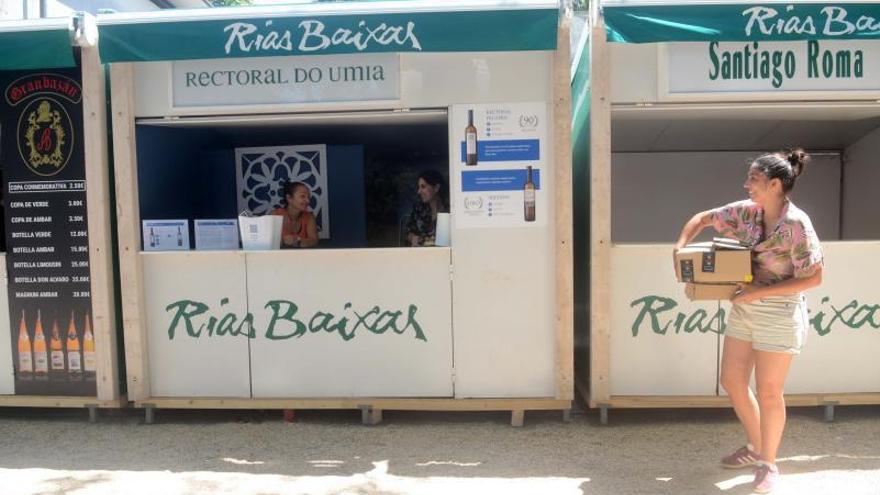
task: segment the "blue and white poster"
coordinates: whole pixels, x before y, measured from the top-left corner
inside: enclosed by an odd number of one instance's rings
[[[546,124],[547,114],[546,103],[527,103],[460,105],[453,107],[450,122],[453,152],[451,156],[453,164],[453,210],[456,228],[517,227],[544,226],[547,217],[546,172],[547,134]]]

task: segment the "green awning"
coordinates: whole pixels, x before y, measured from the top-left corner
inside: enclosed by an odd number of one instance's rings
[[[61,18],[7,21],[0,21],[0,70],[15,70],[48,68],[71,67],[76,65],[73,54],[72,43],[72,18]]]
[[[106,63],[196,59],[390,52],[433,52],[555,50],[559,10],[555,0],[525,0],[489,2],[475,0],[442,2],[418,0],[419,1],[322,3],[269,8],[261,7],[99,15],[98,20],[101,60]]]
[[[674,2],[607,0],[601,4],[609,41],[635,43],[669,42],[744,41],[782,41],[839,39],[843,40],[862,39],[880,39],[880,3],[874,2],[832,3],[812,1],[747,3],[743,2]]]

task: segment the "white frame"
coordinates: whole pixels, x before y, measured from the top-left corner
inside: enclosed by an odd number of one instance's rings
[[[699,93],[680,93],[670,94],[669,89],[668,43],[657,43],[657,91],[656,100],[660,103],[672,102],[676,103],[687,102],[710,102],[714,103],[735,102],[802,101],[832,101],[867,100],[876,101],[880,100],[880,82],[877,91],[849,91],[845,90],[825,91],[781,91],[771,92],[767,91],[724,93],[711,92]],[[866,42],[873,41],[880,44],[880,40],[866,40]]]
[[[193,105],[176,105],[174,98],[174,67],[175,61],[167,61],[168,76],[166,80],[170,116],[191,116],[195,114],[219,114],[252,115],[278,113],[280,108],[288,112],[334,112],[341,106],[357,110],[366,110],[395,108],[400,106],[403,83],[403,78],[405,73],[404,58],[397,52],[398,79],[397,84],[397,99],[389,99],[347,100],[331,101],[303,102],[285,102],[266,104]],[[301,55],[305,57],[310,55]]]

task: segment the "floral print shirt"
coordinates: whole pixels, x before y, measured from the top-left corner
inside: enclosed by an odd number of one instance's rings
[[[430,205],[419,200],[415,200],[411,212],[406,224],[406,234],[414,234],[422,238],[421,244],[430,239],[433,240],[436,228],[436,219],[433,217]],[[445,205],[441,204],[438,209],[438,213],[443,212],[449,212]]]
[[[753,253],[752,261],[754,282],[759,285],[769,285],[793,278],[803,278],[812,275],[818,267],[823,264],[823,255],[819,240],[809,217],[792,203],[787,200],[779,221],[769,234],[765,234],[763,226],[764,211],[758,204],[750,200],[742,200],[711,210],[712,225],[722,236],[736,239],[751,246]]]

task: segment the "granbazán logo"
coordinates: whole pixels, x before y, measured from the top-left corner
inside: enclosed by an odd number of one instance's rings
[[[75,104],[81,103],[82,89],[76,81],[65,76],[54,74],[32,74],[13,81],[4,91],[6,102],[13,107],[23,104],[18,122],[16,137],[20,156],[25,165],[35,174],[46,177],[56,175],[64,169],[71,157],[75,140],[73,123],[63,100]]]
[[[75,81],[65,76],[46,73],[48,74],[33,74],[19,78],[11,83],[4,91],[6,101],[11,106],[15,106],[31,97],[39,95],[52,95],[59,96],[75,104],[81,102],[82,91],[80,85]]]

